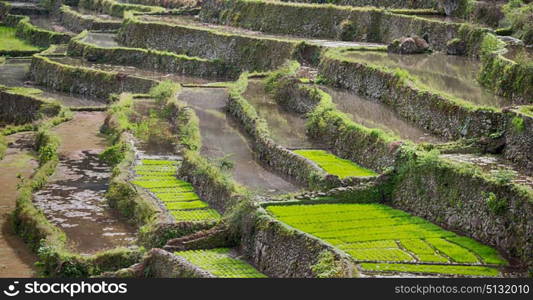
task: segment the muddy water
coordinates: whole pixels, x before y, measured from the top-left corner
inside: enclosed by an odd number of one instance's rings
[[[374,52],[348,51],[345,56],[359,60],[389,67],[406,69],[422,83],[431,88],[476,104],[481,105],[500,107],[509,105],[509,101],[491,93],[482,87],[477,80],[477,75],[480,68],[480,62],[464,57],[447,55],[440,53],[412,55],[403,55]]]
[[[40,28],[52,31],[64,33],[73,33],[61,25],[57,19],[48,15],[40,15],[38,16],[31,16],[30,21],[32,24]]]
[[[84,254],[89,254],[101,250],[109,249],[119,246],[128,246],[135,240],[135,229],[108,207],[104,194],[108,187],[108,181],[111,174],[111,168],[99,161],[98,154],[107,146],[104,137],[99,134],[99,129],[105,118],[105,113],[99,112],[81,112],[76,114],[72,120],[57,126],[52,130],[61,138],[61,145],[59,149],[60,161],[55,173],[44,188],[34,195],[34,202],[45,214],[49,220],[64,230],[68,237],[72,247],[77,251]]]
[[[124,73],[133,76],[142,77],[162,81],[166,80],[170,80],[181,83],[204,84],[210,82],[210,81],[202,78],[196,77],[187,76],[175,74],[167,74],[148,70],[140,69],[135,67],[129,66],[114,65],[93,63],[80,58],[66,57],[60,58],[52,58],[53,60],[58,62],[62,64],[66,64],[76,66],[80,66],[106,71]]]
[[[83,8],[79,7],[70,7],[70,9],[77,11],[77,12],[86,16],[91,16],[108,21],[120,21],[123,19],[116,17],[112,16],[96,11]]]
[[[30,251],[24,243],[13,231],[10,224],[9,215],[15,209],[17,194],[17,184],[20,182],[19,175],[23,178],[30,178],[38,164],[32,155],[32,151],[33,135],[29,133],[18,133],[7,137],[8,143],[8,147],[5,158],[0,161],[0,224],[1,228],[0,235],[0,277],[33,277],[35,270],[34,264],[38,258]]]
[[[440,156],[442,157],[456,162],[466,163],[470,163],[479,167],[484,171],[489,173],[496,174],[502,170],[506,170],[512,173],[512,182],[519,184],[525,185],[533,188],[533,177],[525,175],[523,172],[510,162],[498,156],[492,155],[487,155],[463,154],[444,154]]]
[[[250,79],[248,87],[243,96],[252,104],[260,116],[266,120],[272,134],[272,138],[279,144],[289,148],[305,148],[318,147],[311,142],[306,135],[305,120],[298,115],[287,111],[277,104],[273,98],[265,92],[265,86],[262,80],[254,79]]]
[[[58,101],[62,104],[69,107],[90,106],[105,106],[106,104],[104,100],[79,96],[73,96],[69,94],[50,90],[44,87],[36,86],[27,81],[27,74],[30,68],[31,60],[29,59],[8,59],[4,64],[0,64],[0,85],[15,87],[37,88],[43,91],[42,96],[48,98],[52,98]]]
[[[233,178],[238,182],[257,192],[275,193],[277,194],[298,191],[298,187],[262,167],[254,158],[253,152],[244,135],[240,130],[237,123],[225,114],[225,106],[228,95],[226,89],[219,89],[211,88],[199,89],[185,88],[179,96],[180,100],[187,102],[195,111],[200,120],[200,128],[202,139],[202,145],[201,154],[212,159],[218,159],[226,157],[234,163],[232,171]]]
[[[370,101],[348,91],[321,86],[321,88],[331,95],[332,99],[338,109],[352,117],[355,122],[370,128],[377,128],[391,133],[400,137],[400,138],[410,140],[417,143],[423,142],[434,143],[444,142],[441,139],[403,120],[392,110],[388,107],[380,103]]]
[[[108,48],[117,47],[119,46],[117,42],[115,40],[116,34],[110,33],[105,33],[89,32],[87,36],[83,39],[83,43],[84,42],[96,45],[100,47]]]
[[[208,28],[214,29],[221,32],[230,33],[253,36],[268,38],[298,41],[304,40],[309,43],[326,47],[355,47],[359,46],[374,47],[379,47],[384,45],[382,44],[359,42],[353,42],[317,39],[310,39],[297,37],[293,36],[268,34],[259,31],[255,31],[242,28],[201,22],[199,19],[193,16],[168,16],[146,15],[144,16],[139,16],[142,20],[154,22],[170,23],[197,27],[205,29]]]
[[[157,137],[152,137],[145,141],[136,140],[136,148],[142,157],[169,156],[177,155],[176,140],[165,138],[163,134],[163,138]],[[149,119],[151,114],[156,113],[158,109],[154,100],[135,100],[134,105],[134,109],[137,114],[133,121],[136,123],[140,123],[144,120]],[[166,133],[166,137],[173,137],[169,123],[158,118],[154,118],[157,123],[156,125],[159,133]]]

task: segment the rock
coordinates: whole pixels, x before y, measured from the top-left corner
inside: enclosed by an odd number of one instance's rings
[[[524,46],[524,42],[521,40],[517,38],[510,36],[498,36],[498,40],[499,39],[507,44],[515,46]]]
[[[466,54],[466,44],[463,40],[457,39],[451,39],[447,44],[447,54],[450,55],[457,55],[461,56]]]
[[[439,5],[443,8],[446,15],[449,16],[454,16],[461,15],[465,12],[461,10],[465,10],[468,3],[468,0],[439,0]]]
[[[398,40],[394,40],[391,44],[388,45],[388,52],[402,54],[415,54],[427,52],[429,49],[429,44],[423,39],[417,36],[412,37],[404,37]]]

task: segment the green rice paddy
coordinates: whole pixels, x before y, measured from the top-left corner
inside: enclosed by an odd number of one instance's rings
[[[359,177],[374,176],[378,174],[371,170],[364,168],[349,160],[343,159],[336,156],[326,151],[322,150],[294,150],[293,152],[305,157],[308,159],[313,161],[328,173],[337,176],[341,178],[352,177]]]
[[[16,28],[3,26],[0,26],[0,53],[4,52],[15,51],[39,51],[40,49],[34,46],[27,42],[16,37]]]
[[[266,278],[266,276],[256,270],[253,266],[242,260],[234,258],[230,256],[230,249],[226,248],[217,248],[219,249],[199,250],[194,250],[175,252],[175,254],[184,258],[193,264],[204,270],[209,272],[217,277],[224,278]]]
[[[133,183],[152,192],[164,205],[169,211],[172,216],[178,221],[194,221],[215,220],[220,218],[220,214],[215,209],[210,209],[207,203],[201,200],[195,192],[191,184],[176,178],[177,167],[177,163],[173,161],[157,160],[142,160],[142,164],[135,166],[135,171],[138,176],[132,183]]]
[[[313,205],[267,206],[267,211],[283,222],[293,227],[322,239],[352,256],[357,262],[377,263],[381,264],[366,264],[366,266],[379,266],[385,271],[453,274],[495,276],[499,274],[497,266],[508,264],[495,249],[479,243],[474,240],[443,229],[421,218],[413,216],[405,212],[380,204],[317,204]]]
[[[410,264],[367,263],[362,263],[361,268],[366,271],[385,272],[399,272],[412,273],[433,274],[437,275],[439,274],[460,275],[475,276],[494,277],[499,275],[499,271],[494,268],[483,266],[466,266],[444,265],[432,265]]]

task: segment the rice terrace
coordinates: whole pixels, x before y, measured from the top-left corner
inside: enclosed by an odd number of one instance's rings
[[[533,2],[527,0],[19,0],[0,2],[0,180],[1,192],[0,277],[131,278],[415,278],[424,277],[529,278],[533,276]]]

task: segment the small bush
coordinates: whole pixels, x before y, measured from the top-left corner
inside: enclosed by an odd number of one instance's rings
[[[518,38],[523,40],[526,45],[533,43],[533,2],[526,4],[521,0],[511,0],[505,5],[503,7],[505,18],[503,23],[511,27],[514,36]]]
[[[511,121],[512,127],[515,132],[520,132],[524,131],[525,127],[524,120],[520,117],[514,117]]]
[[[100,160],[111,166],[114,166],[118,164],[125,158],[126,144],[121,142],[116,144],[109,147],[99,155]]]
[[[494,173],[494,176],[499,184],[508,184],[512,182],[516,175],[516,172],[506,169],[499,169],[498,171]]]
[[[52,134],[46,129],[42,129],[37,132],[35,144],[39,155],[39,164],[42,166],[47,162],[57,158],[57,150],[59,146],[60,142],[58,137]]]
[[[488,207],[490,211],[496,215],[502,215],[507,209],[507,201],[504,199],[498,199],[496,195],[494,193],[490,192],[486,195],[486,202]]]
[[[166,80],[155,86],[151,88],[149,93],[151,97],[155,98],[158,103],[158,104],[162,105],[166,104],[167,101],[177,95],[177,93],[181,90],[181,86],[180,85],[169,80]]]

